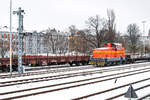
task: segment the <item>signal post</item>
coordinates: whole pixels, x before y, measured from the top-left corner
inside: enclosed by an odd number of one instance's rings
[[[13,14],[17,14],[18,16],[18,73],[24,73],[24,69],[22,65],[22,49],[23,45],[22,47],[23,39],[23,18],[24,10],[21,9],[21,7],[19,7],[18,11],[14,11]]]

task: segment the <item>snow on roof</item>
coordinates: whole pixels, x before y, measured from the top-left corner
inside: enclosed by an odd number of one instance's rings
[[[115,45],[122,45],[119,43],[112,43]]]
[[[110,47],[103,47],[101,48],[94,48],[97,49],[101,50],[104,49],[108,49]]]

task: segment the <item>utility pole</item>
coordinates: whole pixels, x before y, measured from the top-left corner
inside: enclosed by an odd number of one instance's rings
[[[22,64],[22,49],[23,45],[22,47],[23,37],[23,32],[22,34],[23,30],[23,16],[24,10],[21,9],[21,7],[19,7],[18,11],[14,11],[13,13],[18,15],[18,73],[24,73],[24,70]]]
[[[143,34],[145,34],[145,25],[146,21],[142,21],[143,25]]]
[[[143,25],[143,42],[144,48],[143,46],[144,50],[144,56],[145,54],[145,50],[146,52],[145,47],[145,40],[144,36],[145,32],[145,25],[146,21],[142,21]]]
[[[10,0],[10,72],[12,76],[12,0]]]

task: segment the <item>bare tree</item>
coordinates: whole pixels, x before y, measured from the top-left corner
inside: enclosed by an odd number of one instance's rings
[[[54,29],[52,29],[48,28],[46,31],[46,33],[44,37],[45,39],[45,46],[47,50],[46,50],[48,54],[50,50],[51,52],[52,50],[53,55],[54,54],[56,53],[56,49],[55,44],[56,40],[58,40],[58,38],[56,32],[58,32]]]
[[[116,29],[115,18],[115,14],[113,10],[112,9],[108,9],[107,12],[108,19],[107,20],[107,31],[105,37],[104,37],[106,41],[112,43],[116,41],[116,31],[115,27]]]
[[[75,25],[71,25],[70,27],[69,25],[69,32],[71,33],[71,37],[72,36],[76,35],[76,33],[78,30]]]
[[[68,47],[68,36],[66,36],[66,34],[62,32],[59,32],[57,36],[58,36],[58,40],[56,41],[55,45],[58,50],[59,55],[60,54],[64,54],[64,56],[67,51]]]
[[[57,31],[56,29],[52,29],[48,28],[46,31],[45,35],[44,36],[44,41],[47,53],[49,53],[51,50],[53,54],[57,54],[57,53],[61,54],[67,52],[67,50],[68,46],[67,48],[68,42],[67,44],[68,37],[64,36],[66,35],[62,33],[64,32]]]
[[[139,31],[139,27],[135,24],[129,24],[127,28],[127,32],[128,42],[129,51],[132,53],[136,53],[138,51],[139,47],[138,45],[139,41],[139,36],[140,38]]]
[[[105,34],[107,31],[107,20],[103,18],[101,18],[97,15],[94,17],[90,17],[86,23],[88,26],[88,30],[86,34],[87,34],[86,40],[90,42],[91,46],[95,48],[96,47],[97,48],[101,46],[104,41]]]

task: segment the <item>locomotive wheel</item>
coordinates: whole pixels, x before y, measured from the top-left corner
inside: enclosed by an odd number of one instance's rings
[[[77,66],[81,65],[77,62],[76,64],[75,62],[76,66]]]
[[[82,65],[86,65],[86,63],[84,62],[82,62]]]
[[[69,63],[70,66],[72,66],[72,63]]]
[[[2,69],[3,72],[9,72],[9,67],[4,66]]]

